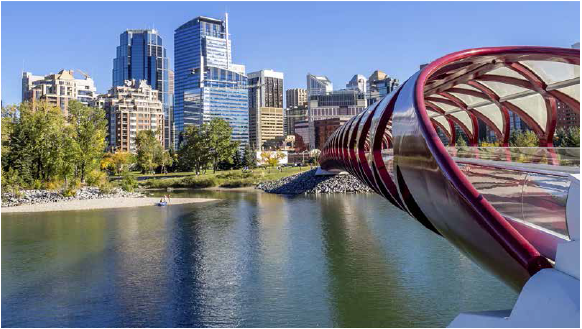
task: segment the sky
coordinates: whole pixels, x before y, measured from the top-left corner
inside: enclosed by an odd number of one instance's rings
[[[161,33],[172,67],[174,58],[173,33],[178,26],[200,15],[221,18],[228,11],[234,63],[246,65],[247,73],[263,69],[271,69],[285,73],[284,88],[305,88],[307,73],[328,76],[334,85],[334,89],[342,89],[354,74],[370,75],[377,68],[403,82],[418,70],[420,65],[459,50],[488,46],[529,45],[568,47],[580,40],[580,2],[574,2],[1,2],[1,95],[3,104],[19,103],[21,99],[21,75],[24,70],[39,76],[54,73],[62,69],[80,69],[90,74],[95,81],[98,93],[105,93],[111,87],[113,61],[121,33],[128,29],[155,28]]]

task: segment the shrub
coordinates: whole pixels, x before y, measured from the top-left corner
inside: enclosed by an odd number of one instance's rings
[[[44,184],[44,188],[48,190],[56,190],[61,188],[64,184],[64,181],[54,179],[49,181]]]
[[[7,191],[17,196],[21,196],[21,189],[23,186],[23,181],[18,171],[12,168],[7,171],[3,170],[2,173],[1,182],[2,190]]]
[[[99,185],[98,187],[101,193],[105,194],[109,194],[113,192],[114,185],[109,182],[105,182],[105,183]]]
[[[150,179],[143,181],[139,182],[139,184],[143,185],[149,188],[158,188],[177,187],[181,187],[181,184],[182,178],[167,178],[163,179]]]
[[[124,191],[131,192],[133,192],[138,185],[136,178],[127,171],[124,171],[122,175],[121,184],[120,182],[121,187]]]
[[[256,175],[251,172],[244,172],[233,171],[222,174],[220,174],[216,175],[216,178],[229,180],[230,179],[239,179],[252,178],[256,176]]]
[[[217,179],[212,177],[204,178],[198,178],[194,176],[190,176],[182,179],[180,183],[181,187],[194,188],[202,188],[213,187],[218,185],[218,183]]]
[[[77,190],[74,188],[70,186],[63,190],[61,194],[65,197],[72,197],[76,196]]]
[[[246,178],[248,179],[243,179],[229,180],[225,182],[220,185],[221,187],[230,188],[245,187],[252,186],[256,185],[254,179]]]
[[[36,189],[37,190],[42,188],[42,184],[43,185],[41,180],[35,179],[32,184],[32,186],[31,184],[32,189]]]
[[[86,181],[87,184],[91,186],[99,186],[104,184],[108,181],[107,174],[104,172],[100,170],[93,170],[87,174]]]

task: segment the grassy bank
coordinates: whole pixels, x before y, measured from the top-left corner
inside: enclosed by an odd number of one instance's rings
[[[191,174],[185,177],[165,178],[155,178],[155,174],[147,177],[152,177],[138,182],[141,186],[147,188],[200,188],[219,187],[232,188],[254,186],[259,183],[265,181],[275,180],[309,170],[311,167],[285,167],[280,171],[273,169],[254,169],[250,172],[242,172],[241,170],[219,171],[215,173],[209,171],[205,174],[196,175],[193,173],[179,173],[182,175]]]

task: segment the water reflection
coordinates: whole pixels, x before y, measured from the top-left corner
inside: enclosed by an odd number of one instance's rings
[[[510,308],[516,297],[511,290],[480,270],[443,240],[424,228],[377,196],[340,195],[292,198],[256,192],[201,192],[181,191],[174,194],[213,197],[223,200],[207,204],[36,214],[4,214],[2,223],[2,326],[160,326],[164,327],[193,326],[265,327],[372,326],[445,326],[458,312]]]

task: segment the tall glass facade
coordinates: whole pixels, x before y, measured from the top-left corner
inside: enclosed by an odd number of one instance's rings
[[[159,98],[164,107],[165,125],[164,123],[165,134],[164,132],[165,139],[164,143],[166,148],[172,145],[172,112],[173,99],[169,85],[169,62],[163,42],[162,38],[156,30],[151,29],[149,30],[127,30],[120,35],[120,44],[117,48],[117,52],[116,57],[113,61],[113,86],[124,86],[126,80],[146,80],[151,87],[159,91]]]
[[[225,119],[233,129],[233,139],[241,142],[241,146],[248,143],[248,100],[247,79],[239,65],[232,64],[231,57],[231,46],[227,34],[227,21],[204,17],[197,17],[176,29],[174,37],[175,56],[174,71],[174,115],[176,135],[180,134],[186,125],[198,125],[217,117]]]

